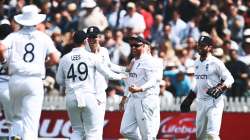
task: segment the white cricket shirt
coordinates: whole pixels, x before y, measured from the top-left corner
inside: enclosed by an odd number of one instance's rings
[[[126,94],[127,94],[128,90],[127,88],[133,85],[140,87],[143,89],[143,92],[133,93],[137,95],[135,96],[143,97],[150,94],[155,94],[159,95],[158,90],[155,90],[156,87],[154,86],[159,86],[158,82],[156,81],[160,78],[159,77],[157,74],[157,69],[158,67],[155,61],[155,59],[153,59],[151,55],[147,54],[143,54],[139,59],[133,59],[134,63],[129,73],[129,77],[127,80]]]
[[[206,100],[208,99],[212,99],[212,97],[207,94],[206,93],[208,89],[213,87],[220,83],[223,79],[223,84],[230,88],[234,81],[234,80],[231,74],[225,66],[223,62],[210,54],[207,57],[207,59],[201,62],[198,58],[195,62],[195,73],[196,84],[193,88],[192,90],[196,93],[197,93],[197,98],[200,99]]]
[[[14,74],[26,76],[33,76],[44,77],[45,73],[45,59],[47,55],[53,52],[58,52],[54,45],[54,44],[50,37],[44,33],[37,30],[33,27],[23,27],[20,31],[12,33],[5,38],[2,42],[7,48],[9,53],[8,52],[8,57],[7,61],[8,63],[9,73],[10,75]]]
[[[62,85],[65,85],[66,89],[66,93],[73,91],[80,88],[83,91],[87,93],[96,93],[95,85],[100,86],[101,86],[106,83],[101,83],[101,81],[96,81],[95,78],[97,71],[101,73],[103,75],[110,78],[110,79],[119,80],[123,78],[122,75],[116,74],[109,70],[109,68],[100,61],[98,59],[95,55],[89,52],[85,49],[85,48],[81,47],[79,48],[75,48],[69,53],[64,56],[63,57],[60,61],[57,74],[56,77],[57,82]]]

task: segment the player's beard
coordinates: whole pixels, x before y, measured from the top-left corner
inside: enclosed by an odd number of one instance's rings
[[[207,55],[207,52],[203,51],[199,51],[199,55],[203,57]]]

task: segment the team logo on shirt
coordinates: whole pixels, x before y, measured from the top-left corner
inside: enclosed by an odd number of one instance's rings
[[[136,69],[140,66],[140,63],[138,63],[138,66],[137,64]]]
[[[209,68],[209,64],[208,65],[207,63],[205,68],[207,72]]]

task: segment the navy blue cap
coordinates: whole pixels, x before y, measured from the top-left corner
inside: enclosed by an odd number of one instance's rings
[[[96,26],[91,26],[87,28],[87,36],[90,37],[95,37],[100,34],[101,34],[101,33],[100,29]]]
[[[83,43],[87,36],[85,32],[83,31],[76,31],[73,36],[74,43],[80,44]]]
[[[198,41],[198,45],[200,46],[207,45],[212,45],[212,39],[208,36],[201,36]]]
[[[144,37],[138,36],[132,36],[128,38],[128,42],[129,40],[133,40],[137,42],[137,43],[141,43],[145,44],[150,45],[150,42],[143,38]]]

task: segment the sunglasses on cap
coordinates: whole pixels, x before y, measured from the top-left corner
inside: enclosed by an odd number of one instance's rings
[[[144,44],[140,43],[140,44],[137,43],[133,44],[130,44],[131,47],[139,48],[140,47]]]
[[[89,35],[88,38],[92,38],[93,39],[98,38],[98,35]]]
[[[198,47],[203,48],[207,46],[211,46],[209,44],[201,43],[200,44],[199,42]]]

